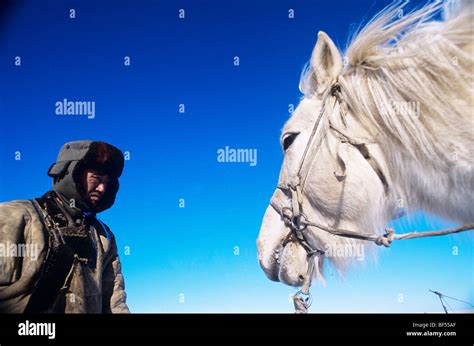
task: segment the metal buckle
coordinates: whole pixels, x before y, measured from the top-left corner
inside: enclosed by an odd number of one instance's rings
[[[307,227],[307,223],[306,222],[307,218],[305,214],[303,213],[299,213],[301,214],[296,215],[291,218],[291,226],[296,232],[300,232],[304,231]],[[302,219],[303,217],[304,221]]]
[[[308,292],[307,294],[303,293],[300,289],[294,296],[294,298],[297,298],[301,300],[307,309],[312,305],[312,297],[311,293]]]

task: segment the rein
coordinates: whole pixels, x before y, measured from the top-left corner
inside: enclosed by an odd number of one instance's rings
[[[395,234],[393,228],[386,228],[384,235],[376,235],[366,234],[344,229],[329,227],[309,220],[303,211],[303,189],[310,167],[307,163],[311,163],[319,150],[320,142],[315,148],[311,147],[325,110],[327,100],[331,97],[335,97],[335,103],[342,103],[339,85],[336,81],[323,98],[323,104],[308,140],[296,174],[288,185],[278,185],[277,189],[290,194],[291,207],[281,205],[274,197],[269,203],[282,218],[285,224],[290,230],[281,245],[283,249],[290,241],[295,240],[303,247],[307,254],[308,262],[308,269],[301,289],[293,296],[295,313],[307,313],[312,301],[312,297],[309,291],[314,273],[315,266],[314,255],[324,255],[325,251],[313,247],[308,240],[307,230],[308,226],[316,228],[337,236],[374,242],[376,245],[389,247],[394,240],[410,239],[433,236],[438,236],[456,233],[474,229],[474,223],[466,224],[460,227],[443,230],[418,233],[416,232],[401,234]],[[357,148],[376,173],[387,192],[389,187],[387,180],[377,163],[370,155],[366,143],[353,140],[339,129],[330,124],[329,128],[336,132],[342,142],[348,143]],[[309,155],[310,159],[306,160]]]

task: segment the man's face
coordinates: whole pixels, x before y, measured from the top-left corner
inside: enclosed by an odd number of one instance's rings
[[[105,174],[93,169],[85,169],[83,177],[83,183],[86,191],[86,195],[89,203],[95,207],[98,206],[105,193],[109,179],[108,175]]]

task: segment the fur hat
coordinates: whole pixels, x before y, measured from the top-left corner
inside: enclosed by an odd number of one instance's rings
[[[73,200],[76,207],[84,211],[100,212],[109,208],[113,205],[119,186],[118,178],[122,175],[124,164],[124,158],[122,152],[117,148],[105,142],[97,141],[84,140],[65,143],[60,151],[56,162],[52,164],[48,171],[48,175],[53,178],[53,190],[59,193],[69,201]],[[82,177],[85,169],[95,169],[109,176],[109,181],[104,195],[99,205],[95,207],[91,205],[86,197],[86,190],[83,184]]]

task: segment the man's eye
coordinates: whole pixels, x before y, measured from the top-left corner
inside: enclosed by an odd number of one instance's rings
[[[103,177],[95,175],[92,175],[91,178],[92,181],[99,181],[103,180]]]
[[[292,133],[286,136],[285,137],[283,141],[283,150],[286,151],[291,145],[294,141],[298,134],[296,133]]]

